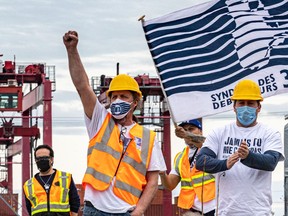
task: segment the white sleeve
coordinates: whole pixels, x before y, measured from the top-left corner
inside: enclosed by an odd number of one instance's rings
[[[88,132],[89,140],[90,140],[94,137],[101,127],[103,123],[108,112],[104,106],[97,100],[96,101],[95,106],[93,112],[92,117],[90,120],[86,115],[84,116],[87,132]]]
[[[217,155],[219,144],[218,146],[218,141],[219,143],[217,136],[217,132],[218,134],[220,133],[215,130],[212,130],[212,131],[206,138],[204,142],[202,147],[206,147],[213,151],[216,155]]]
[[[279,131],[274,131],[276,130],[270,128],[266,129],[265,134],[268,137],[265,140],[264,151],[262,152],[265,152],[269,150],[272,150],[280,153],[281,154],[280,161],[281,161],[285,160],[284,151],[284,147],[281,139],[281,135]]]
[[[165,171],[167,170],[165,162],[161,148],[161,142],[160,142],[155,138],[153,147],[152,152],[150,163],[148,169],[148,171]]]
[[[174,165],[169,174],[171,174],[179,176],[179,175],[176,171],[174,167]]]

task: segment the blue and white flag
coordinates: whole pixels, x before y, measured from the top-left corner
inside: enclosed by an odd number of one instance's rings
[[[267,97],[278,94],[288,92],[288,0],[217,0],[198,5],[157,18],[142,22],[147,42],[160,78],[163,90],[168,101],[173,119],[176,122],[202,117],[230,110],[233,106],[230,97],[237,82],[242,79],[252,79],[259,84],[263,97]]]

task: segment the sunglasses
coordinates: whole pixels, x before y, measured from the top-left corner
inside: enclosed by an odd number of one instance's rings
[[[36,162],[37,161],[44,160],[50,160],[51,157],[49,156],[42,156],[38,157],[35,157]]]

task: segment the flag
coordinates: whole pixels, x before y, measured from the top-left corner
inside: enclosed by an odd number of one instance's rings
[[[168,102],[173,120],[177,122],[203,117],[230,110],[234,107],[230,98],[238,81],[242,79],[251,79],[258,83],[264,98],[278,94],[288,92],[288,0],[216,0],[197,5],[157,18],[142,22],[145,37],[160,79],[163,90]]]

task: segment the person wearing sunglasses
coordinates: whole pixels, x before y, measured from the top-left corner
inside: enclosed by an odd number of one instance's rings
[[[35,160],[39,173],[37,173],[30,179],[26,181],[23,187],[25,196],[26,203],[26,207],[29,215],[38,216],[38,215],[45,216],[77,216],[80,205],[80,199],[74,182],[71,174],[67,172],[56,170],[58,169],[53,168],[54,158],[54,152],[52,148],[48,145],[40,145],[35,149],[34,154]]]

